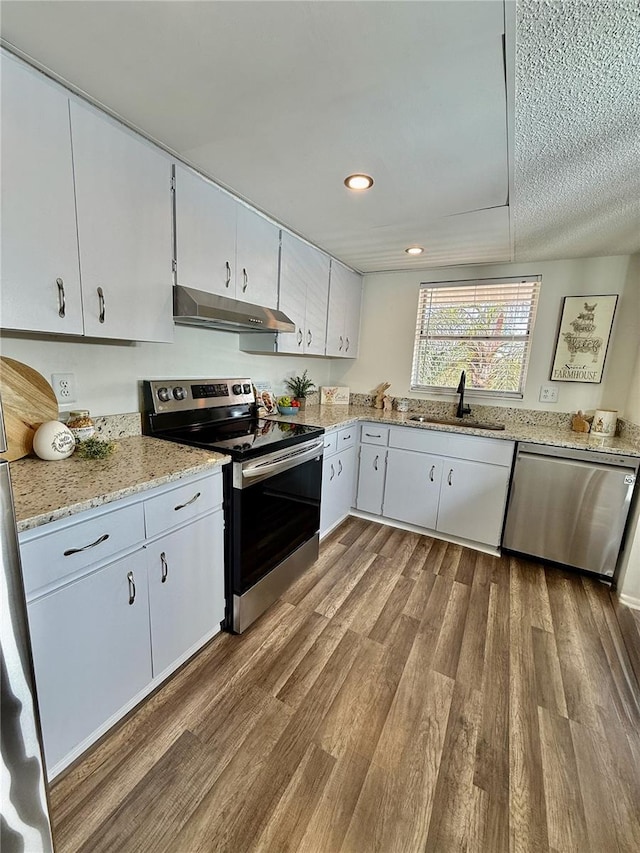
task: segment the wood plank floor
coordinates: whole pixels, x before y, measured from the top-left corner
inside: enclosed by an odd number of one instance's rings
[[[606,585],[522,559],[492,557],[426,537],[351,518],[322,544],[320,561],[243,636],[221,635],[51,789],[52,811],[58,853],[85,851],[200,853],[257,851],[321,853],[430,852],[635,853],[640,850],[640,715],[638,685],[627,657]]]

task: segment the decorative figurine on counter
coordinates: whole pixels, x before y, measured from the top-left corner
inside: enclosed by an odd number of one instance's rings
[[[383,409],[384,405],[384,397],[385,399],[387,389],[390,387],[391,383],[387,382],[382,382],[375,388],[373,392],[375,396],[374,407],[377,409]]]
[[[571,427],[572,431],[588,433],[590,429],[589,421],[585,418],[584,414],[580,409],[576,414],[572,416]]]
[[[383,409],[385,414],[391,413],[393,408],[393,400],[390,396],[385,394],[383,398]]]

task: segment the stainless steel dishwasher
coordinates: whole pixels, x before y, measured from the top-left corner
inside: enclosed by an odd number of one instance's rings
[[[519,443],[509,498],[503,541],[504,548],[612,578],[616,567],[638,470],[639,459],[603,452],[576,450]]]

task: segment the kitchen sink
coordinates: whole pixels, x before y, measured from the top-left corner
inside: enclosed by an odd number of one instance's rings
[[[465,418],[433,418],[421,415],[411,415],[409,420],[421,423],[448,425],[476,429],[481,429],[497,431],[504,430],[505,424],[483,422]]]

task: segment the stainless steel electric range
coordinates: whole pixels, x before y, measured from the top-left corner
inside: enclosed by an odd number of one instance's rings
[[[232,457],[230,472],[226,477],[227,592],[228,612],[227,627],[240,634],[283,593],[318,557],[323,444],[323,428],[259,419],[252,384],[249,379],[169,379],[144,381],[143,432],[150,436],[225,453]]]

